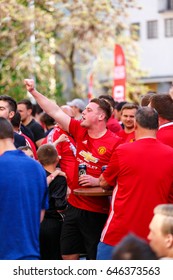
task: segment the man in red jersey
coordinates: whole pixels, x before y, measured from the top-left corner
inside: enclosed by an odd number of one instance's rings
[[[60,158],[60,162],[59,162],[61,170],[66,173],[67,178],[68,190],[68,195],[71,191],[73,183],[74,171],[76,159],[76,144],[73,137],[70,134],[63,130],[59,124],[56,124],[52,130],[51,130],[43,141],[42,144],[51,143],[51,144],[55,144],[58,155]],[[73,110],[70,106],[66,105],[62,105],[61,108],[66,114],[72,118],[74,118],[74,114]],[[65,139],[65,141],[61,141],[57,144],[56,144],[60,136],[61,136],[61,140]],[[66,134],[66,137],[62,137],[65,136]]]
[[[158,126],[158,114],[155,109],[147,107],[139,108],[135,116],[135,131],[136,141],[132,143],[126,143],[116,148],[111,158],[107,168],[100,177],[100,185],[105,189],[111,186],[115,186],[112,197],[110,213],[105,226],[102,232],[101,241],[98,246],[97,259],[111,259],[112,249],[122,238],[130,232],[132,232],[142,238],[147,239],[149,228],[149,224],[153,215],[153,210],[156,205],[164,203],[173,203],[173,149],[157,140],[156,138],[156,134]]]
[[[138,108],[138,105],[131,103],[127,103],[125,104],[124,104],[121,110],[121,119],[124,129],[118,132],[117,133],[118,136],[123,137],[121,138],[125,141],[123,142],[133,142],[135,139],[135,134],[134,129],[135,131],[134,124],[134,120],[135,114]]]
[[[151,97],[149,106],[150,106],[156,109],[158,113],[159,117],[159,129],[157,133],[157,139],[158,139],[165,144],[166,144],[172,147],[173,149],[173,100],[170,94],[156,94]]]
[[[62,126],[64,130],[72,134],[75,140],[77,148],[76,155],[76,161],[73,184],[73,189],[81,187],[91,187],[99,185],[99,177],[101,173],[101,169],[103,165],[107,165],[114,149],[120,142],[120,138],[106,128],[107,121],[111,115],[111,107],[109,103],[103,99],[93,99],[86,107],[82,114],[82,120],[80,121],[71,118],[64,113],[60,107],[37,91],[34,87],[34,81],[26,78],[25,82],[26,88],[33,96],[45,112],[51,116]],[[77,196],[72,191],[68,199],[69,204],[62,230],[61,247],[63,258],[67,260],[74,259],[78,259],[80,254],[84,248],[88,258],[92,260],[96,258],[97,245],[99,241],[101,232],[106,221],[109,209],[109,198],[104,196],[95,197],[89,196]],[[78,167],[80,163],[85,163],[87,170],[87,174],[82,176],[79,182],[78,173]]]

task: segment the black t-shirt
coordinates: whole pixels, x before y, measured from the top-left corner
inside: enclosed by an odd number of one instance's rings
[[[22,133],[28,137],[34,142],[34,136],[31,130],[22,124],[21,123],[20,128]]]
[[[46,210],[45,217],[59,217],[59,215],[57,212],[57,210],[63,210],[66,208],[67,204],[66,198],[67,188],[67,182],[65,177],[63,176],[57,175],[54,180],[50,183],[48,188],[49,188],[48,194],[49,196],[49,208],[50,209]],[[46,173],[47,178],[50,174],[47,170]]]
[[[37,122],[33,119],[32,120],[27,126],[26,124],[26,128],[30,129],[32,131],[34,138],[34,142],[35,142],[45,137],[45,135],[43,127]]]

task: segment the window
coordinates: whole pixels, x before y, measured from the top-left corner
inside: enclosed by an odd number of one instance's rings
[[[173,10],[173,0],[158,0],[158,11],[160,12],[164,12],[168,11]]]
[[[173,18],[169,19],[165,19],[165,36],[168,37],[173,37]]]
[[[173,0],[167,0],[167,4],[168,10],[173,10]]]
[[[147,38],[150,39],[157,38],[158,36],[158,22],[155,20],[151,21],[148,21],[147,24]]]
[[[140,23],[132,23],[130,27],[130,31],[131,37],[132,39],[138,41],[140,38]]]

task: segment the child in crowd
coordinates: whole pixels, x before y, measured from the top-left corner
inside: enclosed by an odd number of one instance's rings
[[[60,238],[62,225],[64,218],[65,210],[67,206],[66,196],[67,188],[67,183],[65,173],[58,169],[57,166],[59,159],[57,151],[54,145],[50,144],[44,144],[38,148],[37,152],[38,160],[41,163],[45,170],[47,175],[47,179],[49,191],[49,209],[46,211],[44,219],[41,224],[40,233],[40,242],[41,260],[54,260],[61,259],[60,246]]]

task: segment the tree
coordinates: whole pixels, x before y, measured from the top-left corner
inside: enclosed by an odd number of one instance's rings
[[[109,59],[103,56],[103,50],[113,52],[114,44],[119,41],[120,36],[116,36],[115,32],[119,26],[124,30],[128,27],[124,25],[128,7],[136,7],[135,0],[84,0],[86,1],[78,0],[46,1],[37,0],[33,1],[11,0],[7,1],[1,0],[0,29],[0,55],[1,59],[0,66],[1,76],[0,93],[5,92],[13,96],[18,100],[22,98],[26,94],[23,85],[23,79],[27,77],[34,77],[39,87],[40,91],[62,103],[68,98],[75,96],[86,97],[87,85],[87,76],[89,71],[93,70],[95,75],[95,85],[96,92],[100,87],[100,80],[98,73],[102,70],[107,79],[111,79],[111,72],[113,68],[109,67]],[[127,57],[134,57],[134,50],[132,55],[132,51],[128,50]],[[130,77],[130,70],[128,70],[129,84],[132,74]],[[138,78],[138,67],[134,68]],[[128,45],[133,43],[128,37]],[[102,67],[98,67],[103,60]],[[132,64],[129,58],[128,65]],[[67,98],[63,98],[65,92]]]

